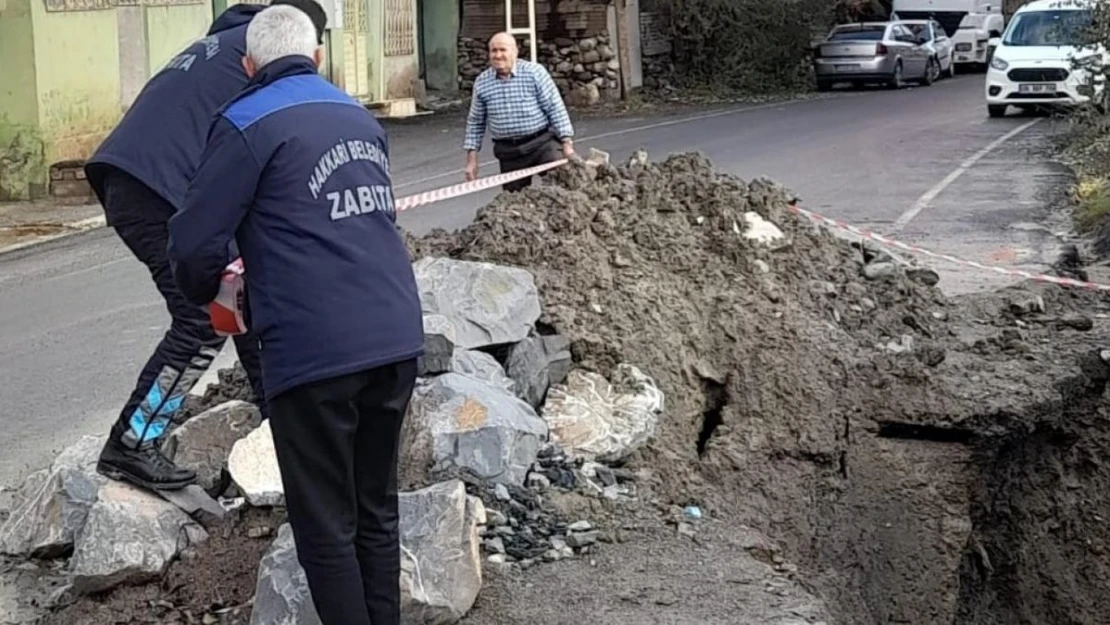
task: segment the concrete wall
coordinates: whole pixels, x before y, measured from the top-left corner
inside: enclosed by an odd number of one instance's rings
[[[0,85],[0,200],[23,198],[29,195],[31,182],[45,177],[43,146],[37,126],[38,114],[38,101],[35,90],[36,81],[34,60],[34,48],[30,0],[0,0],[0,65],[3,75]]]

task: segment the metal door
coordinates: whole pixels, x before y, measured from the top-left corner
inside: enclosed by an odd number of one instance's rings
[[[369,39],[370,33],[367,0],[342,0],[344,17],[343,22],[343,44],[344,58],[343,69],[345,90],[356,99],[365,99],[370,97],[370,86]]]

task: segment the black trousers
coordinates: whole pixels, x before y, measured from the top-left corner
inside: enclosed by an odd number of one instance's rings
[[[555,161],[562,157],[562,144],[549,129],[531,136],[514,139],[493,140],[493,155],[498,159],[502,173],[507,173]],[[531,185],[531,175],[529,177],[502,185],[504,191],[514,191],[522,189]]]
[[[168,220],[174,211],[172,206],[137,179],[114,168],[104,176],[104,206],[107,219],[129,250],[147,267],[172,319],[171,325],[140,372],[136,385],[111,431],[130,447],[149,444],[161,438],[189,392],[209,367],[227,339],[216,334],[212,327],[206,308],[190,303],[176,287],[167,256]],[[264,417],[268,413],[262,393],[258,340],[248,334],[234,337],[237,351]]]
[[[417,377],[416,359],[300,386],[271,398],[271,426],[299,561],[303,568],[322,625],[400,625],[400,559],[397,458],[401,428]]]

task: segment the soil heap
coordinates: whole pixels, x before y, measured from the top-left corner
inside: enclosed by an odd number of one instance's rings
[[[1105,564],[1077,574],[1062,557],[1091,552],[1080,537],[1059,536],[1069,547],[1048,547],[1035,540],[1033,526],[1058,513],[1071,517],[1052,490],[1064,484],[1061,454],[1045,447],[1057,427],[1106,429],[1100,400],[1107,368],[1094,354],[1106,342],[1107,328],[1089,317],[1106,304],[1094,294],[1051,286],[1025,285],[995,294],[949,300],[936,288],[937,274],[839,238],[791,212],[789,192],[767,180],[744,182],[715,172],[703,157],[684,153],[650,165],[642,155],[625,167],[564,166],[546,184],[496,198],[465,230],[408,240],[415,257],[435,255],[525,267],[534,273],[543,303],[542,326],[571,338],[575,364],[607,375],[619,363],[631,363],[654,377],[668,401],[656,440],[628,463],[652,474],[647,484],[664,504],[699,506],[713,516],[769,531],[804,568],[846,623],[981,623],[1062,622],[1089,623],[1108,592],[1096,585]],[[781,227],[787,241],[765,244],[746,235],[754,214]],[[1093,449],[1082,456],[1091,474],[1070,479],[1071,487],[1100,486],[1109,477]],[[1005,493],[1037,502],[1034,518],[996,501]],[[1013,554],[1029,547],[1036,551],[1035,564]],[[1083,446],[1106,450],[1106,443],[1091,440]],[[1066,420],[1082,406],[1083,422]],[[1090,528],[1101,540],[1110,536],[1104,528]],[[1054,466],[1049,476],[1039,475],[1040,465]],[[1110,513],[1100,498],[1094,509]],[[1097,496],[1103,489],[1066,499]]]
[[[1106,623],[1110,503],[1110,424],[1103,395],[1110,372],[1097,348],[1110,345],[1106,301],[1088,291],[1027,284],[996,293],[949,299],[937,288],[937,274],[875,249],[838,238],[792,212],[788,191],[765,179],[748,183],[717,173],[701,155],[681,154],[655,165],[641,153],[626,167],[571,165],[553,171],[541,185],[497,197],[467,229],[407,239],[414,259],[436,255],[522,267],[533,273],[542,301],[541,332],[569,337],[575,366],[608,375],[625,362],[653,377],[667,400],[655,438],[617,469],[637,483],[635,502],[549,496],[565,508],[582,507],[616,538],[588,555],[522,570],[509,579],[491,570],[489,586],[463,624],[646,622],[676,603],[683,611],[668,623],[732,623],[731,608],[764,592],[728,566],[740,551],[781,566],[824,598],[838,623],[988,624]],[[236,608],[248,602],[262,542],[255,526],[277,527],[280,517],[238,518],[163,582],[81,602],[61,622],[141,622],[141,612],[168,594],[174,606]],[[251,399],[241,370],[221,372],[221,383],[186,409],[193,413],[230,398]],[[705,530],[691,542],[689,523],[658,521],[690,506],[705,514]],[[771,535],[782,554],[747,536],[744,525]]]

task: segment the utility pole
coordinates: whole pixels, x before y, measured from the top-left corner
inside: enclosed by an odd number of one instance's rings
[[[628,33],[629,25],[627,0],[613,0],[615,9],[615,17],[617,32],[611,34],[615,39],[618,54],[619,72],[621,83],[621,100],[627,100],[631,94],[631,62],[632,52],[630,48],[631,40]]]

